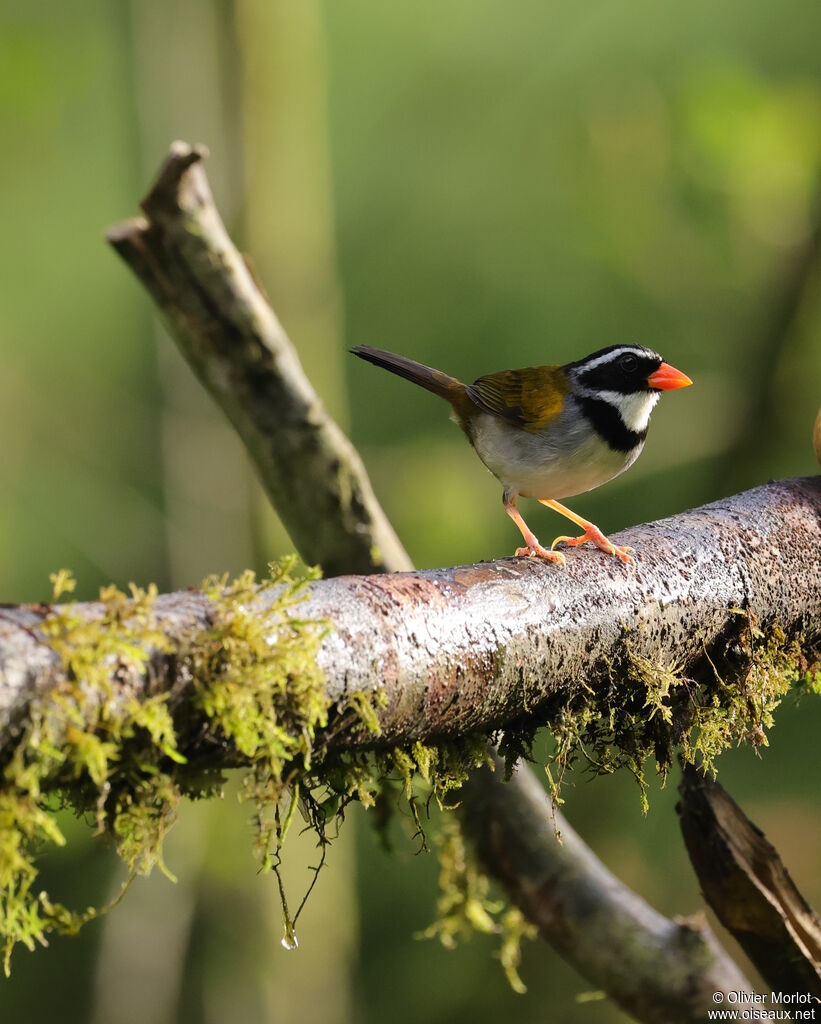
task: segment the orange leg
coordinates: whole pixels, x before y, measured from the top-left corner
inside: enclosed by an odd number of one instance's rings
[[[591,541],[599,549],[618,558],[625,564],[635,564],[635,560],[628,552],[635,550],[631,547],[620,547],[615,545],[592,523],[577,515],[560,503],[551,499],[539,499],[540,503],[555,510],[572,521],[586,532],[580,537],[558,536],[551,545],[551,550],[559,543],[563,542],[571,546],[577,546]]]
[[[562,553],[547,549],[541,546],[538,540],[528,527],[518,510],[516,504],[517,496],[505,490],[503,497],[504,509],[517,526],[522,534],[526,547],[516,549],[515,553],[516,557],[529,556],[535,556],[561,566],[565,565],[565,557]]]

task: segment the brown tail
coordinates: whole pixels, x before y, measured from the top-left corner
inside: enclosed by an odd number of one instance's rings
[[[403,356],[368,346],[360,345],[349,349],[352,353],[369,362],[386,369],[406,379],[411,381],[456,405],[460,404],[465,395],[465,384],[443,372],[421,364]]]

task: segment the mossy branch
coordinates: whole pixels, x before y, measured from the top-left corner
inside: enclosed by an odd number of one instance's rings
[[[639,566],[631,571],[592,551],[571,552],[565,571],[534,560],[508,559],[455,568],[377,576],[339,578],[308,583],[295,613],[300,620],[328,624],[316,656],[330,704],[346,703],[352,693],[383,693],[385,705],[377,709],[380,737],[368,733],[334,741],[347,746],[411,743],[418,739],[453,739],[529,721],[576,727],[589,710],[618,703],[635,717],[618,725],[617,747],[652,750],[660,763],[669,762],[673,747],[706,732],[701,752],[707,755],[750,730],[752,741],[762,742],[770,710],[769,671],[779,658],[798,671],[802,657],[811,659],[821,631],[821,477],[777,482],[620,534],[617,541],[634,545]],[[100,640],[83,653],[115,695],[126,692],[141,699],[159,691],[173,691],[183,701],[190,679],[181,673],[180,648],[198,630],[206,630],[218,609],[213,594],[200,589],[156,596],[152,606],[154,630],[142,643],[141,657],[123,667]],[[60,677],[60,657],[41,627],[55,614],[49,605],[6,606],[0,617],[0,753],[27,719],[27,704]],[[100,617],[100,603],[72,605],[72,615],[91,624]],[[248,611],[263,618],[277,591],[264,587]]]
[[[625,765],[641,780],[645,760],[652,756],[664,772],[676,751],[710,765],[723,748],[744,741],[761,746],[781,698],[802,679],[818,689],[815,661],[821,628],[821,478],[774,483],[624,534],[647,558],[632,572],[588,552],[575,553],[564,573],[539,562],[512,560],[427,572],[308,581],[296,586],[284,572],[260,586],[249,573],[235,581],[209,580],[200,589],[164,595],[134,587],[130,596],[108,587],[93,604],[5,606],[0,617],[0,919],[8,942],[41,940],[49,929],[72,930],[88,919],[33,893],[32,840],[62,840],[48,809],[48,794],[55,791],[114,835],[122,857],[135,873],[162,864],[161,847],[181,794],[204,795],[219,789],[224,768],[246,767],[246,794],[256,802],[262,861],[277,871],[279,850],[297,802],[324,845],[325,823],[353,799],[369,805],[386,773],[400,774],[412,802],[412,774],[419,773],[440,801],[485,759],[486,739],[493,737],[515,758],[539,725],[550,724],[557,739],[558,775],[580,752],[601,772]],[[506,876],[489,840],[479,845],[497,875]],[[53,575],[55,598],[73,586],[65,572]],[[478,806],[475,780],[466,793],[466,807]],[[491,823],[478,813],[473,828],[480,836]],[[667,562],[663,555],[679,546],[685,556]],[[521,798],[510,802],[529,820]]]

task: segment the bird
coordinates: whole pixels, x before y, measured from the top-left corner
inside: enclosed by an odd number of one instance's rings
[[[352,354],[414,383],[449,402],[452,419],[459,425],[483,463],[503,486],[503,508],[521,532],[525,546],[517,548],[514,555],[534,557],[564,567],[565,555],[554,548],[561,543],[573,548],[589,542],[628,565],[635,563],[630,547],[614,545],[597,526],[561,504],[560,500],[594,489],[627,470],[637,460],[646,440],[650,416],[662,392],[692,385],[691,379],[644,345],[615,344],[573,362],[502,371],[483,376],[467,385],[451,375],[398,354],[363,344],[349,349]],[[542,546],[517,509],[519,497],[534,499],[564,516],[584,532],[578,536],[559,535],[548,548]]]

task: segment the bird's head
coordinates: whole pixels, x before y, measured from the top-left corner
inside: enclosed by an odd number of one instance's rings
[[[650,415],[662,391],[689,386],[693,382],[686,375],[664,361],[658,353],[649,348],[637,345],[614,345],[565,366],[572,393],[583,402],[603,402],[615,409],[627,430],[640,436],[646,433]]]

